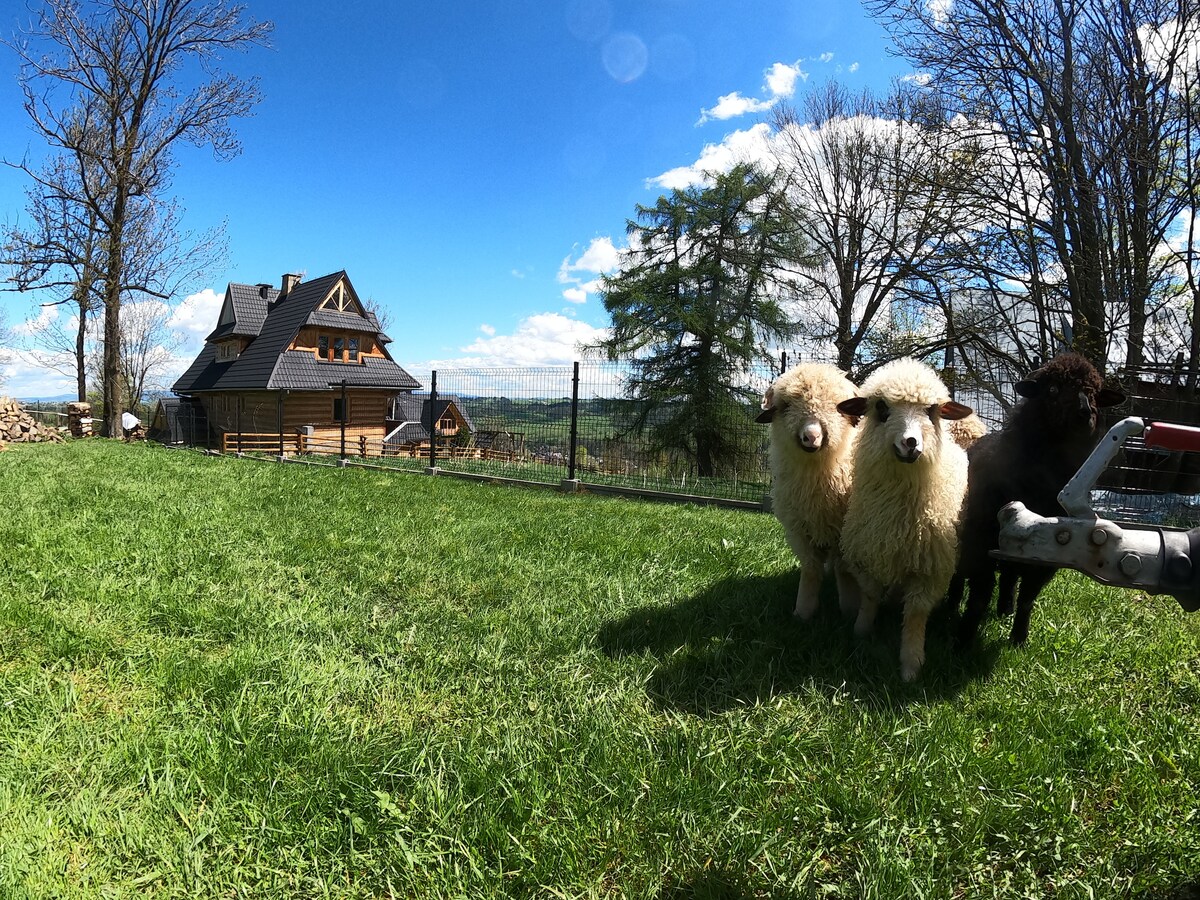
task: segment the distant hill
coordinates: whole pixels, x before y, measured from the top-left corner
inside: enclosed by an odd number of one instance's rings
[[[24,397],[14,398],[20,403],[25,404],[42,402],[47,403],[62,403],[74,401],[78,396],[74,393],[67,393],[53,396],[31,397]],[[3,393],[1,389],[0,393]]]

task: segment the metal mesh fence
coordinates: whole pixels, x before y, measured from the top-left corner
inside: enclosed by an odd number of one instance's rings
[[[754,422],[760,396],[778,373],[779,366],[746,370],[741,387],[744,399],[726,406],[716,425],[731,452],[705,472],[695,444],[675,431],[672,440],[663,440],[663,431],[679,413],[679,403],[661,403],[649,413],[629,397],[630,368],[622,363],[587,362],[558,367],[442,369],[413,375],[430,388],[393,405],[388,435],[384,440],[315,438],[301,434],[263,435],[214,434],[199,403],[183,401],[161,407],[164,416],[151,424],[151,436],[168,443],[233,452],[258,452],[327,465],[345,464],[423,471],[435,466],[440,473],[553,485],[572,479],[585,489],[760,506],[771,491],[768,461],[769,429]],[[1157,451],[1132,438],[1101,480],[1093,502],[1099,514],[1119,520],[1180,524],[1200,521],[1200,454]],[[1183,424],[1200,424],[1200,396],[1154,372],[1126,378],[1127,402],[1102,416],[1102,431],[1128,414]],[[1016,398],[1013,384],[957,385],[949,372],[954,398],[972,407],[990,431],[1000,428]]]

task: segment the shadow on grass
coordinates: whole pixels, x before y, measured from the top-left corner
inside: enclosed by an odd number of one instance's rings
[[[934,612],[927,627],[925,667],[915,684],[904,684],[899,673],[900,607],[890,604],[881,608],[873,633],[865,639],[854,638],[851,620],[841,617],[832,585],[825,586],[819,611],[810,622],[798,622],[791,617],[798,574],[794,571],[785,574],[723,580],[697,595],[671,605],[642,607],[602,627],[597,637],[601,649],[612,657],[648,655],[657,659],[646,691],[660,706],[704,716],[740,706],[751,705],[816,683],[880,706],[900,706],[951,697],[991,671],[1000,652],[1000,644],[979,644],[966,656],[955,655],[952,645],[955,617],[943,607]]]
[[[748,900],[762,895],[744,876],[721,867],[714,867],[704,869],[689,877],[666,884],[657,895],[661,900]]]

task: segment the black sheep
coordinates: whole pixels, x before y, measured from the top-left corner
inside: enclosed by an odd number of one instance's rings
[[[1018,578],[1020,587],[1010,638],[1015,645],[1027,640],[1032,607],[1040,591],[1057,570],[1051,567],[1012,563],[999,563],[988,554],[999,545],[997,513],[1009,501],[1021,501],[1030,510],[1046,517],[1065,514],[1057,500],[1058,494],[1092,450],[1098,438],[1098,409],[1124,402],[1123,393],[1102,387],[1102,377],[1088,360],[1077,353],[1062,353],[1015,385],[1020,398],[1001,430],[984,435],[968,451],[969,466],[968,487],[961,523],[959,566],[949,594],[951,605],[957,607],[964,583],[968,588],[967,606],[959,625],[958,642],[960,649],[972,644],[990,603],[997,567],[1000,571],[999,612],[1011,612]]]

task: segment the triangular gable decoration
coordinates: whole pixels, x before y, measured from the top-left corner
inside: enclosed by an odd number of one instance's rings
[[[319,308],[333,311],[356,313],[360,315],[365,315],[365,311],[348,280],[343,278],[336,283]]]

